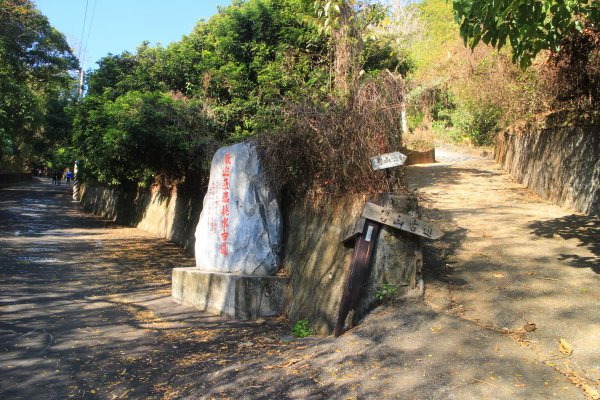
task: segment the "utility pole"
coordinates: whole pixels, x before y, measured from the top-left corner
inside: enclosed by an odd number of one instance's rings
[[[80,72],[79,77],[79,92],[78,90],[79,95],[79,99],[81,100],[83,95],[83,83],[84,75],[83,68],[81,68],[79,72]]]

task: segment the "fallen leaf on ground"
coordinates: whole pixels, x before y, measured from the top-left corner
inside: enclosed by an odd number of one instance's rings
[[[529,322],[523,326],[523,329],[527,332],[531,332],[536,330],[537,328],[536,324],[534,323]]]
[[[559,346],[560,352],[566,355],[568,355],[572,354],[573,350],[572,345],[570,344],[565,340],[561,338],[559,341]]]
[[[589,385],[584,385],[583,387],[585,394],[589,397],[594,400],[599,400],[600,398],[600,393]]]
[[[297,359],[292,359],[287,363],[282,365],[283,368],[288,367],[293,364],[297,363],[303,360],[303,358],[295,358]]]

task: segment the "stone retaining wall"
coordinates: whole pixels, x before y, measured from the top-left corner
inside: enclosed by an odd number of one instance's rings
[[[364,196],[349,196],[344,198],[334,199],[318,207],[297,205],[284,210],[285,219],[284,226],[284,266],[290,278],[285,308],[289,320],[293,322],[303,319],[308,319],[317,332],[324,335],[332,334],[336,322],[346,277],[349,270],[353,249],[345,247],[341,242],[345,234],[357,221],[367,200]],[[420,270],[421,250],[416,236],[390,228],[384,227],[379,237],[374,256],[374,263],[366,296],[353,319],[356,320],[365,314],[375,303],[375,293],[384,282],[397,286],[402,293],[415,287],[417,270]],[[396,199],[380,197],[370,200],[405,213],[416,208],[416,204],[404,198]]]
[[[513,175],[518,181],[537,193],[542,197],[559,205],[588,214],[600,215],[600,119],[598,115],[581,115],[570,112],[559,112],[534,119],[525,123],[517,124],[501,134],[495,148],[495,159],[502,167]]]
[[[430,148],[432,149],[422,151],[412,150],[405,150],[407,157],[407,161],[406,159],[405,165],[411,165],[424,164],[435,163],[436,159],[435,158],[435,148]]]
[[[189,253],[193,253],[195,229],[199,218],[203,196],[200,190],[196,194],[182,188],[175,189],[168,193],[162,192],[156,188],[152,190],[128,190],[89,185],[81,185],[80,200],[84,210],[128,226],[134,226],[160,237],[168,239],[186,249]]]
[[[283,310],[292,323],[301,319],[308,319],[318,333],[326,335],[332,333],[336,320],[353,249],[345,247],[341,241],[346,231],[358,220],[367,199],[362,196],[350,196],[334,200],[320,207],[291,206],[289,202],[284,202],[284,254],[283,266],[290,277],[286,290],[282,290]],[[203,197],[203,193],[192,196],[176,190],[166,194],[156,191],[127,191],[87,185],[81,185],[81,203],[85,210],[125,225],[134,226],[175,242],[193,254],[195,229],[198,221]],[[419,241],[416,236],[383,227],[374,256],[374,264],[366,295],[353,319],[363,316],[375,303],[375,293],[384,282],[398,286],[401,293],[415,287],[417,274],[422,259]],[[415,203],[405,198],[378,197],[371,200],[403,212],[417,209]],[[196,290],[182,280],[176,291]],[[263,313],[262,309],[252,306],[244,313],[251,315]],[[210,310],[210,304],[195,304]],[[240,296],[247,292],[238,290]],[[240,316],[238,311],[232,315]],[[213,284],[207,290],[217,285]]]

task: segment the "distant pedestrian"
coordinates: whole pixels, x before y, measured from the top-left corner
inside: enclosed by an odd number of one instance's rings
[[[61,182],[63,175],[62,171],[57,171],[57,185],[61,186]]]
[[[67,170],[66,177],[67,185],[70,185],[70,183],[72,180],[73,176],[72,172],[68,169]]]
[[[52,177],[52,184],[55,185],[57,184],[57,177],[58,175],[56,171],[54,171]]]

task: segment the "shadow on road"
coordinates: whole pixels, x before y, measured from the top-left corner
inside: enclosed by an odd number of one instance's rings
[[[450,168],[445,164],[439,164],[437,165],[429,165],[425,168],[418,168],[412,167],[409,174],[410,175],[409,186],[417,181],[419,189],[435,186],[447,186],[459,184],[457,183],[466,177],[477,177],[493,179],[496,175],[497,176],[502,174],[499,172],[467,167],[456,167]]]
[[[578,268],[589,268],[597,274],[600,274],[600,218],[594,216],[578,215],[574,214],[545,221],[537,221],[528,225],[528,228],[533,229],[532,233],[538,236],[546,238],[552,238],[558,236],[566,240],[576,239],[580,242],[578,246],[588,249],[595,256],[585,257],[573,254],[561,254],[559,259],[566,262],[570,266]]]

